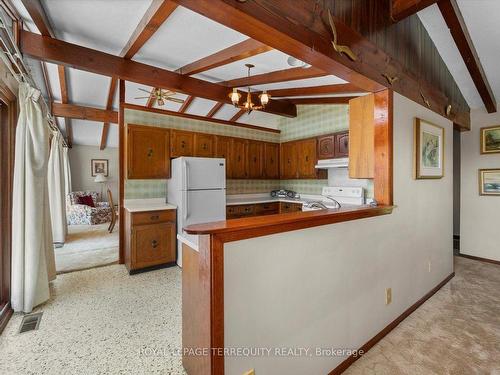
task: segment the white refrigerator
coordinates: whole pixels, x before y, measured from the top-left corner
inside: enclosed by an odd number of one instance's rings
[[[168,182],[167,201],[177,206],[177,232],[192,242],[198,245],[198,236],[185,233],[182,229],[189,225],[224,220],[226,219],[226,190],[225,159],[221,158],[180,157],[172,160],[171,178]],[[177,264],[182,268],[182,244],[177,239]]]

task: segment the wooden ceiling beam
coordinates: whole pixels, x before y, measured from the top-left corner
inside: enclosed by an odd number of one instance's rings
[[[63,104],[69,103],[68,87],[67,83],[66,74],[66,70],[64,66],[58,64],[58,72],[60,85],[61,95],[61,100]],[[64,119],[65,124],[66,136],[66,140],[68,147],[72,148],[73,137],[71,119],[66,117]]]
[[[310,105],[329,104],[348,104],[350,100],[356,98],[356,96],[346,96],[344,97],[324,97],[302,98],[291,98],[290,101],[295,104],[306,104]]]
[[[479,58],[456,0],[442,0],[438,2],[438,6],[448,27],[458,49],[488,112],[493,113],[497,111],[495,98]]]
[[[119,55],[121,57],[127,59],[131,59],[151,37],[167,19],[178,6],[175,2],[168,0],[154,0],[149,7]],[[117,82],[117,78],[112,76],[107,98],[106,110],[112,110],[113,100],[116,92]],[[104,123],[101,134],[100,149],[102,150],[106,147],[110,123]]]
[[[185,113],[189,107],[192,103],[195,98],[194,96],[190,95],[184,101],[184,102],[181,106],[178,111],[180,113]]]
[[[48,37],[35,34],[22,30],[21,47],[22,53],[36,59],[65,65],[99,74],[152,86],[158,86],[161,82],[161,88],[220,102],[231,103],[226,86],[209,82],[186,76],[164,69],[111,55],[106,53]],[[271,100],[265,108],[265,112],[291,117],[297,116],[296,108],[293,104],[285,100]],[[258,97],[254,94],[252,99],[258,102]]]
[[[237,113],[232,116],[229,121],[234,122],[236,122],[242,115],[246,113],[246,110],[242,109],[240,109]]]
[[[250,38],[241,42],[224,49],[213,54],[186,65],[177,70],[178,73],[186,75],[192,75],[234,62],[247,58],[272,50],[272,48],[258,41],[257,41]]]
[[[257,0],[242,2],[231,0],[174,0],[180,5],[248,36],[284,53],[299,59],[328,74],[334,75],[368,92],[378,92],[388,87],[413,101],[429,107],[432,111],[446,117],[446,109],[449,104],[453,106],[448,118],[466,128],[470,128],[470,117],[469,108],[447,96],[441,88],[419,76],[412,73],[399,61],[366,37],[344,23],[333,13],[332,17],[340,44],[349,47],[358,58],[354,61],[332,48],[333,33],[329,25],[327,6],[320,2],[304,1],[291,2],[271,0]],[[389,83],[384,75],[397,76],[398,80]]]
[[[391,19],[395,22],[397,22],[416,13],[421,10],[439,1],[437,0],[391,0]]]
[[[317,95],[334,94],[341,93],[345,94],[350,93],[359,93],[365,91],[349,83],[345,84],[327,85],[307,87],[287,88],[283,89],[267,90],[268,94],[272,97],[289,97],[298,96]]]
[[[204,121],[223,125],[235,126],[250,129],[267,132],[276,133],[280,133],[280,130],[276,129],[270,128],[254,125],[247,124],[226,120],[214,118],[208,118],[204,116],[194,115],[195,114],[182,113],[156,108],[150,108],[143,106],[128,103],[124,104],[124,108],[161,114]]]
[[[285,69],[256,75],[252,75],[249,77],[243,77],[222,82],[225,85],[229,87],[242,87],[246,86],[266,84],[289,81],[303,79],[313,78],[325,76],[328,74],[319,69],[312,67],[306,69],[298,67],[296,68]]]
[[[207,114],[206,117],[210,118],[212,117],[223,107],[224,103],[218,102],[212,108]]]
[[[112,123],[118,123],[118,112],[110,110],[101,109],[82,106],[71,104],[66,104],[54,102],[53,101],[52,106],[54,116],[93,121]]]

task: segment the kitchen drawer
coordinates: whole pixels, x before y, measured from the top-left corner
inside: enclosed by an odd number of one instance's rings
[[[279,213],[279,203],[277,202],[271,202],[269,203],[264,203],[256,204],[255,207],[255,211],[256,215],[262,215],[275,214]]]
[[[132,257],[134,268],[141,268],[156,265],[175,262],[176,258],[175,247],[176,232],[176,227],[174,223],[162,223],[160,224],[153,224],[134,227],[132,237],[134,251]]]
[[[255,215],[255,206],[252,204],[248,205],[242,205],[238,206],[238,214],[241,216],[251,216]]]
[[[236,218],[240,216],[238,206],[232,205],[230,206],[226,206],[226,219],[231,219]]]
[[[152,224],[156,223],[169,222],[176,222],[176,210],[157,210],[155,211],[140,212],[132,213],[132,225]]]
[[[302,204],[300,203],[294,203],[280,202],[280,213],[296,212],[301,211],[302,211]]]

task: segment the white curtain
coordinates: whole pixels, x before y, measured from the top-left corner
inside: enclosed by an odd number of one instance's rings
[[[64,147],[63,150],[63,159],[64,171],[65,185],[64,183],[65,189],[65,199],[69,193],[72,192],[72,188],[71,171],[68,152],[70,152],[69,151],[68,147]]]
[[[45,118],[39,104],[33,100],[38,96],[38,91],[25,83],[21,83],[19,87],[19,104],[20,110],[16,132],[15,149],[13,203],[12,221],[12,285],[11,298],[12,306],[15,311],[31,312],[34,307],[44,302],[50,298],[49,281],[55,279],[55,265],[52,238],[48,196],[47,177],[47,167],[49,152],[49,133]]]
[[[52,226],[53,242],[57,244],[64,244],[67,232],[67,227],[65,201],[65,183],[64,164],[63,149],[61,133],[55,131],[52,138],[48,163],[48,185],[50,210]]]

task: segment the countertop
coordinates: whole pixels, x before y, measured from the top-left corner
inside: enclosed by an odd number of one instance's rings
[[[150,199],[124,199],[124,208],[130,212],[152,211],[163,210],[169,210],[176,209],[176,206],[165,202],[165,198],[152,198]]]

